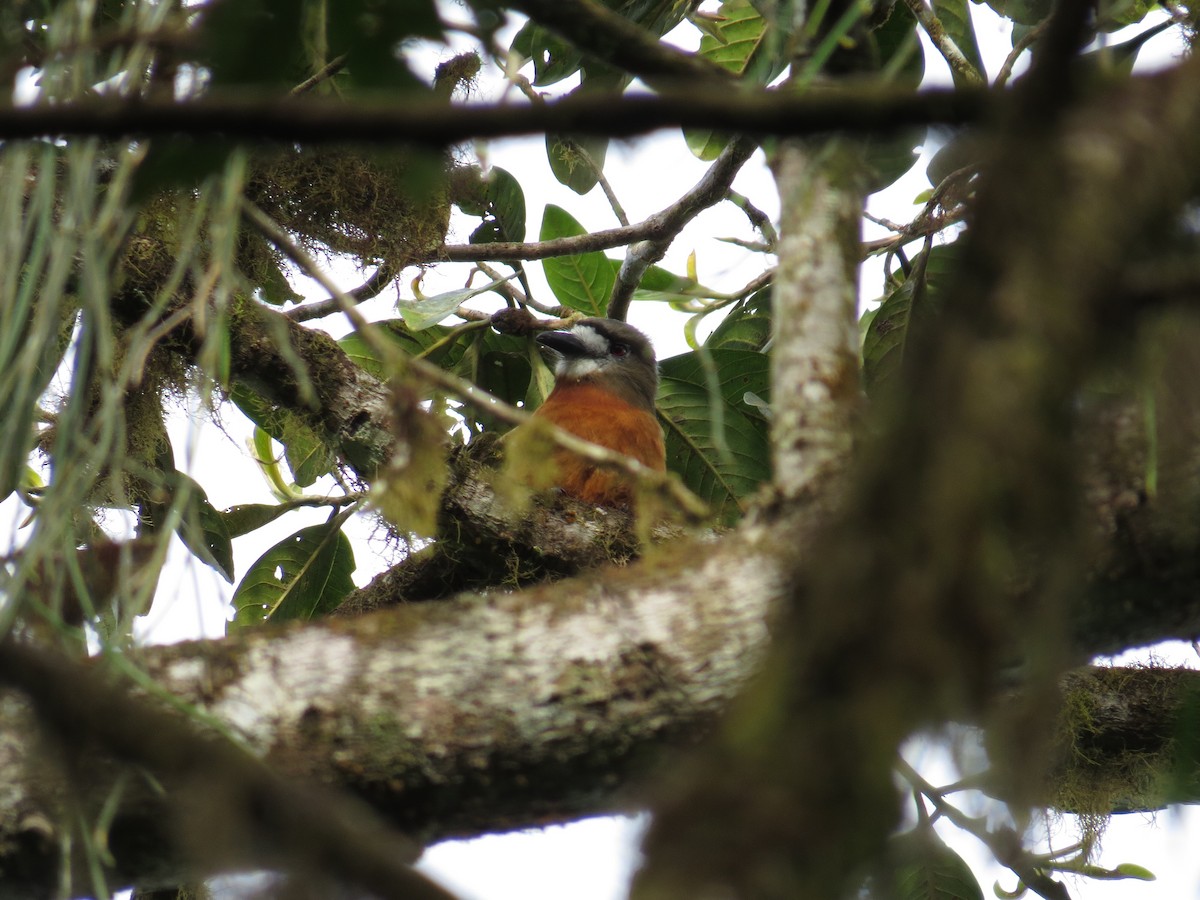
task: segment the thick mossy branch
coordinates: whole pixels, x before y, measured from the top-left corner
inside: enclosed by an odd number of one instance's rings
[[[299,240],[304,249],[317,255],[344,254],[354,256],[362,266],[385,264],[394,273],[429,259],[441,245],[447,232],[450,211],[443,163],[437,154],[380,150],[372,153],[348,146],[314,149],[260,151],[252,157],[244,196]]]
[[[1200,671],[1147,667],[1134,668],[1088,668],[1071,672],[1061,681],[1062,703],[1053,763],[1047,774],[1048,804],[1061,811],[1099,818],[1117,813],[1157,810],[1171,803],[1194,803],[1200,800],[1200,733],[1196,726],[1196,713],[1200,706]]]

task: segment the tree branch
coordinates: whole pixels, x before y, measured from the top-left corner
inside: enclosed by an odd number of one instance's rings
[[[747,138],[739,138],[729,143],[698,183],[674,204],[642,223],[650,226],[653,237],[630,247],[619,270],[608,307],[608,315],[621,320],[625,319],[633,294],[649,266],[662,259],[680,230],[699,213],[724,199],[731,183],[743,165],[757,148],[757,143]]]
[[[178,823],[188,864],[218,871],[254,863],[302,869],[308,865],[363,887],[382,898],[452,900],[453,896],[404,864],[418,858],[420,849],[400,834],[389,834],[365,808],[335,794],[286,782],[260,761],[226,741],[196,733],[183,719],[134,699],[97,676],[94,668],[8,641],[0,646],[0,681],[25,693],[48,731],[71,747],[62,751],[69,756],[91,743],[121,761],[145,768],[170,789],[165,794],[167,815]],[[219,811],[231,816],[224,820],[225,840],[213,840],[195,820]],[[87,877],[76,872],[69,878],[74,890],[86,889]],[[41,873],[47,887],[55,881],[53,869]],[[4,895],[11,896],[20,889],[10,884]]]
[[[627,137],[669,127],[700,127],[748,135],[808,135],[837,130],[855,133],[885,134],[916,125],[974,123],[1004,100],[982,91],[909,91],[885,87],[871,90],[831,89],[801,94],[776,91],[751,92],[739,90],[675,91],[655,95],[582,93],[539,105],[500,104],[461,106],[430,100],[383,105],[347,104],[318,98],[245,100],[226,97],[181,103],[147,100],[136,102],[99,101],[61,105],[8,108],[0,112],[0,140],[33,139],[47,136],[88,135],[117,139],[132,136],[218,136],[235,140],[299,141],[304,143],[389,142],[440,148],[471,139],[554,132]]]

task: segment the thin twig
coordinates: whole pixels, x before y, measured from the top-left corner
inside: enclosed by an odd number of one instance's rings
[[[1011,75],[1017,59],[1034,43],[1041,37],[1048,25],[1049,17],[1047,17],[1015,43],[1000,69],[995,81],[995,87],[1000,88],[1004,86]]]
[[[348,58],[345,53],[334,58],[309,78],[292,88],[289,93],[293,96],[298,96],[308,92],[322,82],[333,76],[344,68]]]
[[[777,245],[778,235],[770,218],[766,213],[753,204],[748,197],[731,189],[726,192],[726,199],[742,210],[750,222],[762,235],[768,247],[773,248]]]
[[[1023,885],[1047,900],[1071,900],[1066,887],[1038,870],[1034,865],[1029,853],[1023,849],[1018,836],[1009,829],[993,832],[988,829],[986,819],[976,818],[967,815],[946,800],[941,791],[923,778],[907,761],[900,759],[897,763],[897,768],[902,777],[931,801],[938,813],[983,843],[1000,863],[1010,869],[1020,878]]]
[[[573,150],[597,177],[597,181],[616,217],[621,226],[628,227],[630,223],[627,215],[603,171],[603,167],[597,163],[582,145],[575,141],[569,139]]]
[[[357,304],[378,296],[394,279],[396,274],[387,264],[378,267],[373,275],[360,286],[347,293]],[[283,312],[283,315],[295,322],[305,322],[335,314],[340,311],[340,307],[332,298],[314,303],[302,305]]]

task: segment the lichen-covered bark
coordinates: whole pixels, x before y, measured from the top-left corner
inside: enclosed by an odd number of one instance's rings
[[[625,791],[665,747],[691,742],[706,732],[752,672],[767,638],[767,613],[785,587],[772,534],[761,527],[715,547],[707,543],[659,549],[626,570],[525,590],[398,607],[385,613],[285,629],[263,629],[218,642],[198,642],[145,650],[139,661],[160,686],[230,726],[276,773],[352,790],[420,840],[529,826],[629,806],[635,801]],[[10,871],[33,838],[47,851],[33,857],[52,876],[62,810],[48,799],[62,772],[44,769],[26,707],[9,696],[0,710],[2,773],[10,803],[0,807],[0,869]],[[163,819],[159,800],[137,784],[112,827],[113,845],[163,857],[163,844],[152,823]],[[85,764],[95,776],[85,803],[98,804],[109,794],[104,767]],[[138,861],[119,860],[121,871],[138,871]],[[170,774],[155,775],[170,787]]]
[[[790,141],[781,147],[774,167],[781,197],[782,216],[778,268],[772,298],[775,341],[771,362],[773,407],[772,440],[775,488],[788,497],[810,488],[849,460],[860,388],[858,342],[855,325],[857,305],[858,230],[863,200],[857,179],[853,148],[842,141],[831,141],[819,146]]]

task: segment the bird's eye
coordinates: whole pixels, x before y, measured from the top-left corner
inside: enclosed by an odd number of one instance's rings
[[[610,351],[611,355],[616,358],[624,358],[629,354],[630,350],[628,345],[621,343],[615,343],[611,346]]]

